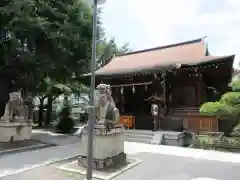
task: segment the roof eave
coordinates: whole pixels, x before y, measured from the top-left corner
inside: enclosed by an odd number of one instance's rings
[[[172,69],[177,67],[177,65],[171,64],[172,65],[158,66],[157,66],[149,68],[142,68],[135,70],[137,69],[126,70],[110,72],[105,72],[107,73],[95,71],[95,75],[99,77],[117,76],[128,75],[142,73],[149,73],[159,71],[157,72],[163,71],[167,69]],[[218,59],[205,61],[203,62],[199,61],[199,62],[185,64],[181,64],[181,66],[191,66],[202,65],[206,64],[210,62],[217,62],[221,60],[228,59],[233,59],[234,61],[235,55],[236,54],[232,55],[220,57]],[[86,73],[88,74],[83,74],[82,77],[87,77],[91,75],[91,73]]]
[[[230,59],[234,60],[235,56],[235,54],[233,55],[223,56],[216,59],[211,59],[207,61],[201,62],[203,61],[193,63],[183,64],[181,65],[185,66],[189,66],[202,65],[212,62],[211,63],[219,62],[218,61]]]
[[[98,72],[96,72],[96,76],[116,76],[129,75],[141,73],[149,73],[159,71],[163,71],[167,69],[170,69],[175,67],[177,66],[172,65],[168,65],[166,66],[159,66],[148,68],[134,69],[126,70],[111,72],[104,73]],[[89,76],[92,74],[90,73],[89,73],[84,76]]]

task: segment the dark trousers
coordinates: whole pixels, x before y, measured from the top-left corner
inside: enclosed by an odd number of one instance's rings
[[[159,122],[158,117],[153,117],[153,131],[157,131],[159,127]]]

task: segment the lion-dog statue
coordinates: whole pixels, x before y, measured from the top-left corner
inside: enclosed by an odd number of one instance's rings
[[[11,92],[13,93],[9,93],[9,100],[6,105],[5,108],[5,112],[3,117],[2,118],[2,119],[12,121],[19,119],[26,120],[28,120],[28,107],[25,105],[23,99],[22,101],[21,93],[19,92]]]

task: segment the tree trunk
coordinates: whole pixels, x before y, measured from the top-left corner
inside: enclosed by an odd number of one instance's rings
[[[47,113],[46,118],[45,125],[49,125],[51,121],[52,113],[52,107],[53,97],[51,94],[46,97],[48,98],[47,105]]]
[[[40,102],[39,109],[38,124],[41,128],[43,125],[43,113],[44,99],[46,98],[42,97],[44,98],[39,98]]]

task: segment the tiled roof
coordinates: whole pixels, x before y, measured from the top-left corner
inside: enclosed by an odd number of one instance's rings
[[[126,54],[114,57],[108,64],[96,71],[96,75],[101,75],[122,74],[136,72],[153,69],[159,69],[162,67],[174,66],[178,64],[185,65],[189,65],[196,64],[209,61],[220,59],[225,57],[206,56],[207,48],[205,43],[200,39],[195,40],[171,45],[140,51],[128,53]]]

